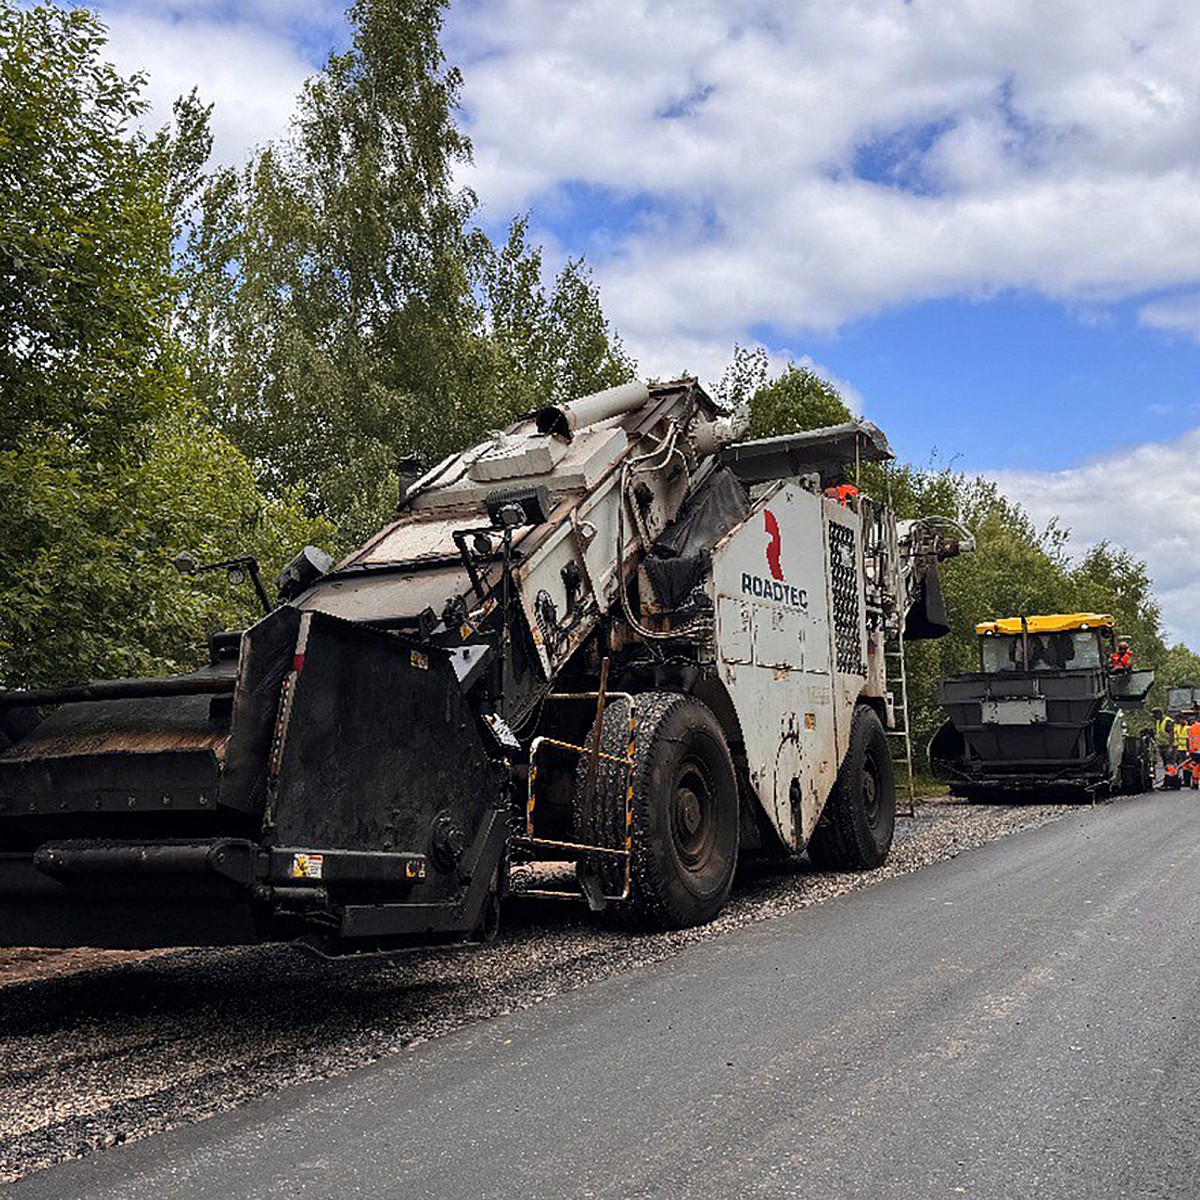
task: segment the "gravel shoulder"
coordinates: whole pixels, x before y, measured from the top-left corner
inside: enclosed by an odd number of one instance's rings
[[[716,922],[698,929],[637,937],[596,926],[579,905],[516,902],[500,938],[493,944],[328,962],[280,946],[145,953],[90,951],[0,950],[0,1180],[11,1180],[41,1168],[205,1117],[306,1080],[338,1075],[472,1022],[511,1012],[618,972],[670,958],[695,943],[912,871],[1000,837],[1053,820],[1072,809],[1059,805],[983,806],[938,799],[917,803],[915,817],[900,819],[888,866],[866,875],[817,873],[804,862],[741,871],[733,899]]]

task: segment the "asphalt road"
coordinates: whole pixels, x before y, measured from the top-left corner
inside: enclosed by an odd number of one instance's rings
[[[429,1197],[822,1197],[1193,1197],[1200,1191],[1200,1119],[1194,1105],[1200,1067],[1200,800],[1186,793],[1148,796],[1090,809],[862,891],[695,946],[678,957],[435,1041],[366,1068],[24,1180],[11,1190],[19,1198]]]

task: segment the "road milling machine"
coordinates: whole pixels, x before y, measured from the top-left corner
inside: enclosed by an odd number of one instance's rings
[[[279,576],[280,602],[247,630],[213,635],[206,667],[177,677],[103,681],[0,694],[0,942],[11,945],[140,947],[294,940],[329,953],[489,937],[515,876],[548,859],[567,883],[526,894],[569,894],[642,927],[680,927],[712,919],[728,896],[739,855],[802,852],[829,869],[877,868],[890,850],[897,804],[888,732],[898,726],[886,666],[905,639],[943,633],[936,565],[965,547],[954,527],[939,521],[900,522],[870,497],[824,494],[862,464],[891,458],[884,435],[866,421],[761,441],[739,440],[745,421],[719,410],[693,379],[658,385],[629,384],[534,413],[406,484],[395,520],[334,568],[310,546]]]
[[[1034,798],[1051,791],[1083,798],[1116,792],[1139,793],[1154,786],[1153,734],[1133,735],[1127,731],[1123,710],[1143,707],[1155,677],[1153,670],[1111,670],[1110,660],[1115,641],[1113,616],[1095,612],[1003,618],[977,625],[981,671],[946,677],[940,682],[938,700],[949,716],[930,742],[929,757],[935,775],[948,782],[955,794],[978,799]]]

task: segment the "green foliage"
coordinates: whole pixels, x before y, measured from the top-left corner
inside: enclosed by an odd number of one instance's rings
[[[564,401],[625,382],[634,376],[634,367],[603,314],[598,293],[586,264],[578,258],[567,261],[548,293],[543,283],[543,253],[527,241],[527,216],[513,221],[505,245],[495,248],[484,243],[483,295],[496,360],[493,373],[500,409],[510,415],[542,404]]]
[[[608,328],[586,266],[572,260],[547,289],[539,250],[528,247],[523,219],[500,249],[468,226],[476,199],[452,182],[470,147],[453,122],[460,80],[441,58],[439,0],[356,0],[349,11],[355,41],[303,90],[291,142],[259,151],[245,171],[207,173],[210,110],[193,93],[176,102],[172,127],[150,137],[135,127],[145,110],[141,76],[123,77],[103,59],[104,29],[88,11],[0,0],[0,681],[8,685],[169,669],[193,662],[205,630],[253,616],[251,597],[220,578],[182,579],[169,564],[183,548],[210,559],[254,552],[269,576],[306,540],[325,544],[371,532],[393,507],[399,458],[443,456],[536,402],[577,394],[627,379],[633,370]]]
[[[850,420],[852,415],[836,388],[808,367],[791,363],[778,378],[756,390],[751,401],[751,436],[766,437],[836,425]]]
[[[138,78],[124,79],[98,57],[104,34],[94,17],[82,9],[63,10],[44,4],[25,11],[10,0],[0,0],[0,307],[0,446],[8,450],[25,442],[32,423],[112,453],[123,440],[130,425],[160,413],[166,403],[161,332],[174,302],[169,268],[170,222],[164,200],[170,177],[170,162],[161,144],[127,132],[129,124],[143,111]]]
[[[1167,650],[1161,639],[1161,611],[1152,591],[1153,583],[1143,562],[1137,560],[1125,549],[1103,542],[1089,550],[1071,573],[1071,581],[1079,602],[1079,610],[1111,613],[1118,619],[1117,634],[1128,639],[1136,651],[1139,665],[1156,667]]]
[[[208,146],[207,113],[192,100],[181,103],[177,128],[150,138],[129,128],[143,108],[140,78],[124,79],[102,60],[103,30],[88,11],[41,5],[28,10],[0,1],[0,683],[14,686],[96,674],[117,675],[175,667],[194,655],[207,628],[249,615],[243,600],[216,579],[199,588],[175,574],[170,559],[182,548],[224,556],[231,550],[260,553],[274,566],[305,541],[331,532],[311,525],[288,497],[268,504],[259,493],[249,463],[193,409],[171,324],[180,282],[172,270],[171,249]]]
[[[769,373],[769,360],[766,350],[762,346],[747,347],[735,343],[731,360],[717,384],[712,389],[713,398],[728,410],[750,410],[754,396],[767,384]],[[681,378],[688,372],[679,372]]]
[[[852,419],[852,413],[835,386],[807,366],[791,362],[776,379],[769,379],[770,364],[766,350],[760,346],[750,348],[735,344],[731,360],[713,391],[714,398],[727,409],[748,409],[750,416],[750,437],[760,438],[776,436],[840,424]]]
[[[1178,686],[1200,686],[1200,656],[1182,643],[1178,643],[1165,649],[1157,667],[1156,685],[1151,697],[1151,706],[1156,705],[1165,708],[1167,693],[1170,688]]]
[[[354,540],[374,531],[395,506],[398,461],[413,456],[433,463],[538,402],[578,394],[630,377],[632,367],[607,329],[595,287],[581,262],[569,262],[548,293],[541,283],[542,253],[526,245],[524,220],[515,222],[506,245],[498,249],[469,225],[476,197],[453,184],[454,170],[469,159],[470,146],[453,121],[461,83],[440,50],[441,0],[356,0],[348,12],[355,38],[304,88],[292,140],[260,151],[241,175],[220,171],[204,190],[187,252],[191,279],[184,323],[199,391],[222,428],[256,463],[273,495],[302,487],[311,511],[328,514]]]
[[[349,11],[356,35],[348,52],[331,56],[324,72],[308,82],[300,99],[292,142],[260,151],[240,177],[221,171],[206,189],[189,252],[199,286],[191,293],[186,330],[205,332],[195,351],[199,387],[219,423],[256,463],[273,495],[302,486],[313,509],[333,513],[356,535],[366,533],[395,502],[395,459],[423,441],[435,454],[463,438],[455,394],[482,365],[479,347],[464,346],[463,334],[475,325],[464,224],[474,198],[453,186],[451,172],[468,157],[468,146],[451,121],[460,82],[455,72],[444,69],[438,41],[440,4],[407,0],[358,0]]]
[[[256,553],[268,573],[275,573],[305,541],[331,541],[332,530],[307,520],[296,503],[267,503],[259,492],[248,462],[206,421],[177,411],[145,433],[146,453],[125,463],[102,463],[61,435],[49,435],[38,445],[0,454],[0,661],[6,686],[35,684],[70,678],[136,675],[198,666],[207,630],[245,624],[258,614],[250,587],[234,589],[221,574],[194,580],[179,576],[170,560],[183,549],[210,561],[242,553]]]

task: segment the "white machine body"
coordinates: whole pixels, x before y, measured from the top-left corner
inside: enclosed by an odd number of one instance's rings
[[[751,786],[784,843],[801,850],[811,835],[846,753],[855,705],[872,693],[883,700],[881,670],[869,672],[869,659],[882,665],[880,640],[868,637],[862,522],[854,509],[790,483],[774,485],[753,507],[749,517],[714,547],[710,593],[717,614],[715,648],[718,671],[739,716]],[[872,672],[878,677],[873,688],[867,686]]]

